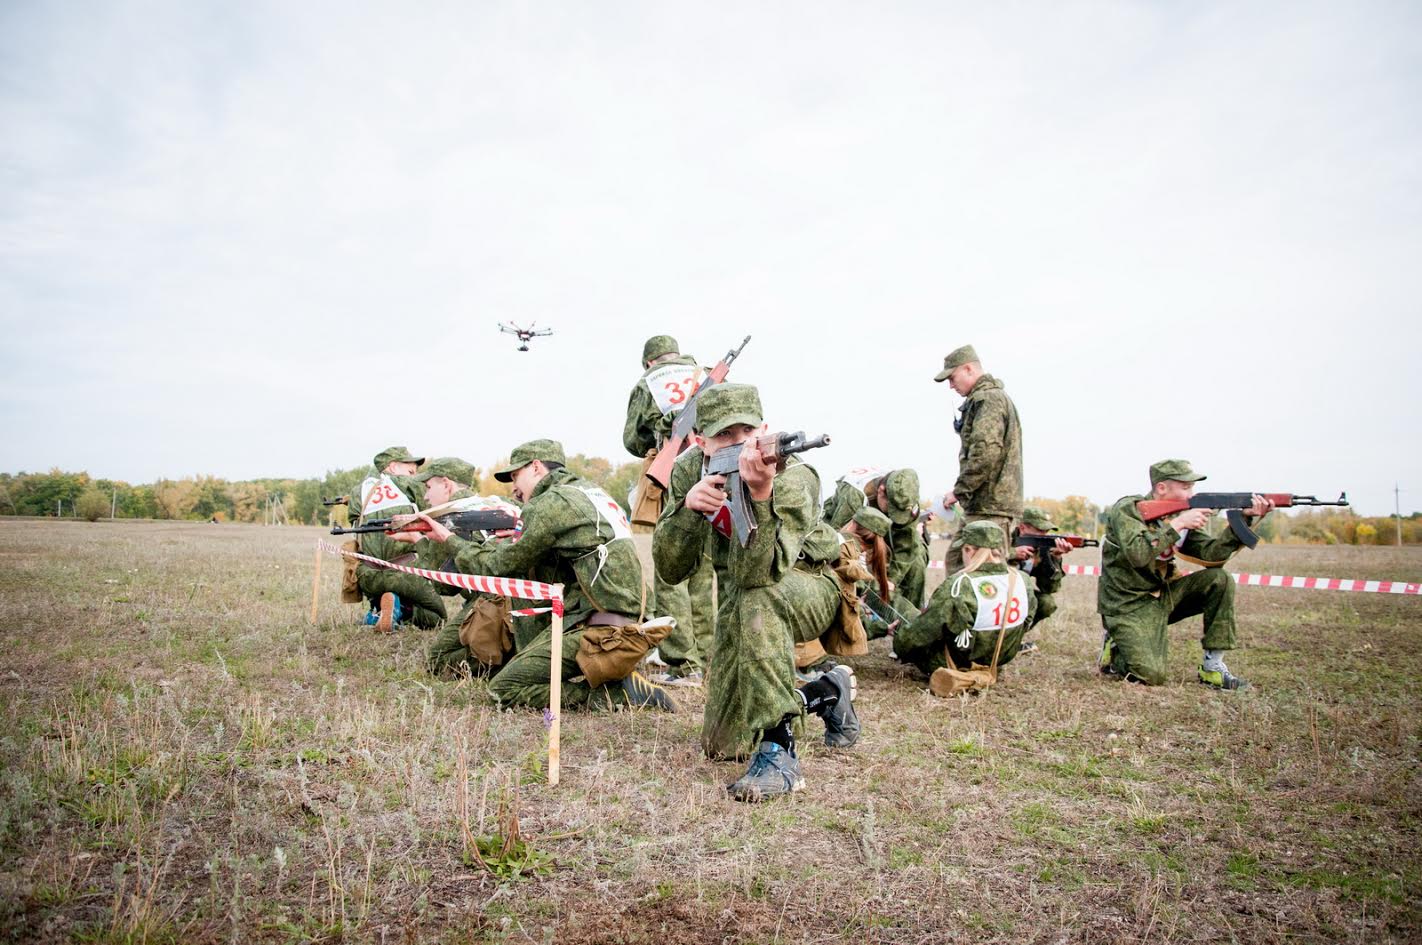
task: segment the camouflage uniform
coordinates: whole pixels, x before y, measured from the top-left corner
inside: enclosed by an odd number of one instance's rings
[[[946,664],[945,647],[951,651],[956,668],[967,669],[974,663],[984,666],[991,665],[999,631],[995,628],[972,632],[969,647],[959,646],[957,636],[974,627],[979,607],[977,595],[967,585],[987,576],[1008,574],[1009,568],[1005,564],[986,562],[977,570],[968,573],[961,569],[938,586],[923,613],[895,635],[893,648],[898,659],[916,666],[927,675]],[[1036,600],[1029,582],[1025,586],[1028,602],[1026,619],[1018,626],[1008,628],[1002,642],[997,664],[1004,667],[1018,653],[1024,635],[1032,625]],[[964,526],[963,532],[969,543],[979,547],[1000,545],[1004,540],[999,528],[991,523],[983,522]]]
[[[917,526],[919,510],[919,478],[913,469],[898,469],[885,476],[885,491],[888,508],[883,510],[892,523],[889,539],[892,554],[888,571],[890,580],[895,586],[895,607],[908,617],[923,607],[929,551]]]
[[[990,375],[982,374],[966,398],[954,426],[960,436],[959,475],[953,489],[962,509],[964,525],[976,521],[991,521],[998,525],[1006,536],[1010,534],[1022,513],[1024,499],[1021,427],[1016,409],[1000,381]],[[946,380],[956,367],[979,360],[973,346],[963,346],[946,356],[944,370],[935,377],[936,382]],[[945,555],[945,568],[951,573],[962,568],[961,541],[956,535]]]
[[[383,594],[392,593],[399,597],[404,617],[420,629],[432,629],[441,625],[446,617],[445,607],[440,595],[428,579],[360,562],[357,568],[357,579],[361,593],[376,609]],[[366,533],[358,536],[361,553],[391,562],[410,551],[410,547],[382,533]],[[405,447],[392,447],[376,455],[374,463],[376,470],[382,470],[391,462],[400,461],[423,463],[425,459],[413,457]],[[414,504],[423,493],[423,484],[414,476],[391,476],[392,483]],[[403,505],[383,508],[380,513],[381,517],[416,512],[415,504]]]
[[[584,490],[598,487],[562,468],[552,470],[534,488],[523,508],[523,532],[517,541],[470,542],[453,536],[445,543],[453,549],[456,568],[465,573],[526,579],[565,586],[562,665],[564,706],[597,706],[625,700],[621,687],[614,683],[595,688],[587,686],[575,658],[585,625],[598,612],[638,621],[643,613],[643,571],[625,522],[620,527],[628,537],[618,538],[611,516],[622,516],[615,506],[603,510]],[[551,659],[551,633],[548,615],[518,618],[516,624],[524,636],[537,629],[537,636],[523,645],[489,682],[489,694],[502,705],[548,706]],[[506,482],[511,473],[534,460],[564,463],[562,446],[550,440],[536,440],[514,449],[510,465],[494,473],[496,478]]]
[[[1221,566],[1244,546],[1228,528],[1216,535],[1191,530],[1184,540],[1166,517],[1146,524],[1135,505],[1151,496],[1135,495],[1121,498],[1109,509],[1102,545],[1102,573],[1098,583],[1098,609],[1106,632],[1111,671],[1153,686],[1166,680],[1169,624],[1202,613],[1204,618],[1202,645],[1207,651],[1235,649],[1237,639],[1233,579]],[[1201,480],[1181,461],[1167,461],[1152,467],[1152,484],[1166,478],[1187,481]],[[1177,552],[1208,566],[1185,576],[1175,572]],[[1158,478],[1158,470],[1172,462],[1184,464],[1185,472],[1169,467]]]
[[[480,595],[448,585],[435,583],[436,591],[445,597],[458,595],[463,598],[463,605],[457,613],[443,624],[427,652],[427,669],[438,676],[446,671],[459,671],[460,666],[467,666],[471,672],[479,671],[479,663],[469,660],[469,651],[459,639],[460,628],[472,609],[473,603]],[[415,566],[431,570],[450,572],[456,570],[453,550],[437,542],[421,541],[414,545],[418,558]],[[468,467],[463,476],[456,475],[456,469],[444,470],[441,460],[434,460],[417,478],[424,482],[434,475],[444,475],[459,482],[473,478],[473,467]],[[447,501],[454,501],[479,495],[473,489],[463,488],[453,493]]]
[[[815,640],[831,626],[838,612],[839,584],[826,562],[837,556],[839,543],[832,529],[820,521],[819,478],[813,468],[791,457],[785,470],[775,477],[772,496],[765,502],[751,500],[750,512],[759,527],[747,548],[712,527],[703,514],[685,507],[686,493],[702,478],[703,450],[693,446],[675,462],[663,515],[654,534],[653,553],[658,568],[671,581],[681,580],[701,560],[701,550],[708,541],[718,583],[719,606],[707,680],[702,739],[703,751],[712,759],[746,758],[756,749],[762,734],[805,707],[795,690],[794,643]],[[712,433],[738,423],[761,423],[759,398],[753,386],[727,383],[714,388],[699,406],[699,419]]]
[[[1052,616],[1057,610],[1055,595],[1061,588],[1064,573],[1060,560],[1053,561],[1053,566],[1043,566],[1040,561],[1035,563],[1031,557],[1018,565],[1023,574],[1031,576],[1036,598],[1034,625],[1038,625]],[[1023,522],[1046,532],[1054,531],[1056,527],[1044,510],[1034,506],[1023,509]],[[1018,536],[1019,529],[1013,532],[1013,540]],[[1042,552],[1040,556],[1044,557],[1050,552]]]
[[[891,610],[883,604],[876,580],[857,581],[856,590],[861,600],[860,611],[861,622],[869,639],[875,639],[889,635],[889,625],[897,618]],[[866,506],[856,511],[852,518],[853,524],[865,529],[887,541],[892,527],[890,519],[877,509]],[[858,537],[841,532],[844,542],[850,547],[852,555],[864,556],[863,544]],[[889,601],[895,610],[899,610],[897,601]]]
[[[694,569],[683,582],[670,583],[654,568],[652,594],[648,604],[649,613],[655,617],[670,616],[676,620],[676,628],[659,645],[659,654],[676,672],[687,673],[704,669],[714,634],[713,570],[708,557]],[[644,344],[642,363],[667,355],[675,355],[648,367],[629,395],[623,438],[625,447],[631,455],[641,458],[660,448],[669,435],[678,409],[664,414],[649,389],[648,375],[668,365],[696,366],[697,362],[693,356],[679,354],[676,340],[665,335],[652,337]]]
[[[864,489],[840,478],[836,483],[834,492],[824,505],[823,516],[827,524],[836,529],[842,528],[853,519],[855,512],[866,506],[867,501]],[[870,482],[876,483],[877,479]]]

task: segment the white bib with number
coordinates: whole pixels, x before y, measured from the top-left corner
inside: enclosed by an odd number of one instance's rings
[[[379,518],[384,511],[402,506],[414,506],[414,504],[393,481],[388,475],[381,475],[378,479],[371,477],[362,482],[362,518]]]
[[[1009,575],[997,575],[967,576],[976,596],[978,604],[977,614],[972,631],[977,632],[993,631],[1003,626],[1003,609],[1006,608],[1006,629],[1014,628],[1024,623],[1028,613],[1028,596],[1025,582],[1019,579],[1014,582],[1012,597],[1008,597]]]
[[[630,539],[632,535],[627,518],[621,507],[602,489],[594,485],[577,484],[572,487],[584,494],[591,503],[600,520],[607,522],[614,534],[611,540]]]
[[[658,408],[664,416],[679,412],[694,393],[701,375],[701,368],[693,364],[666,364],[653,370],[643,378]]]
[[[847,483],[862,491],[864,487],[870,480],[882,477],[886,471],[880,467],[867,466],[852,468],[841,477],[840,481]]]

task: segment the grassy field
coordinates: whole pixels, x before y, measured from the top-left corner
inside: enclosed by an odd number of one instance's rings
[[[495,712],[480,682],[435,682],[422,669],[428,634],[373,635],[338,598],[335,559],[325,560],[319,625],[307,625],[316,529],[145,523],[0,523],[0,937],[23,941],[164,942],[457,941],[658,943],[783,942],[1397,942],[1422,940],[1419,774],[1422,598],[1240,587],[1241,643],[1230,667],[1256,684],[1247,693],[1219,694],[1193,682],[1199,619],[1175,628],[1171,685],[1153,689],[1111,682],[1095,673],[1094,578],[1068,578],[1059,614],[1043,628],[1041,652],[1018,660],[986,698],[940,701],[888,657],[884,640],[857,662],[865,737],[854,751],[832,754],[805,740],[806,793],[772,805],[734,805],[720,790],[740,769],[703,760],[696,749],[699,714],[570,714],[563,725],[563,784],[544,785],[545,727],[536,712]],[[1263,547],[1236,560],[1242,571],[1419,580],[1422,549]]]

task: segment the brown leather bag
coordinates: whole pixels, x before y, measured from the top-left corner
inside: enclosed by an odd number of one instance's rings
[[[358,581],[358,560],[352,557],[342,555],[343,568],[341,583],[341,600],[345,603],[358,603],[363,600]],[[358,552],[358,542],[354,539],[343,543],[342,547],[344,551]]]
[[[476,598],[468,614],[460,626],[459,637],[461,643],[468,648],[475,659],[484,666],[493,667],[501,666],[513,648],[511,604],[506,596],[486,595]]]
[[[826,652],[840,656],[859,656],[868,654],[868,637],[860,616],[857,582],[871,580],[873,576],[861,563],[850,544],[841,545],[839,559],[831,566],[839,585],[839,595],[838,608],[835,620],[820,639]]]
[[[658,449],[654,447],[648,451],[644,459],[638,481],[638,487],[635,493],[630,521],[634,525],[654,528],[662,512],[665,490],[648,478],[647,473],[658,455]]]
[[[596,687],[608,682],[624,679],[630,674],[647,652],[666,638],[675,627],[675,618],[663,617],[643,624],[629,623],[620,626],[590,625],[584,629],[576,656],[576,660],[589,686]]]

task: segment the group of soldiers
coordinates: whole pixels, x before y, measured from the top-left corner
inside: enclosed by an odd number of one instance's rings
[[[400,446],[382,451],[351,512],[364,518],[395,516],[389,532],[361,535],[361,553],[424,568],[560,584],[565,588],[561,666],[563,706],[680,709],[679,687],[705,687],[701,745],[712,759],[749,760],[744,773],[727,787],[733,799],[755,801],[800,790],[805,785],[795,741],[808,714],[822,719],[826,747],[847,750],[861,737],[853,659],[876,637],[891,636],[892,655],[923,672],[934,695],[948,696],[994,685],[1002,668],[1033,646],[1022,638],[1053,613],[1069,542],[1044,540],[1056,527],[1044,510],[1023,506],[1022,425],[1001,381],[986,372],[971,345],[951,351],[934,381],[946,382],[962,399],[953,426],[960,438],[959,477],[938,508],[959,521],[945,557],[946,578],[925,601],[928,543],[919,477],[913,469],[859,468],[840,478],[822,506],[820,475],[798,454],[782,455],[767,432],[759,390],[749,383],[703,383],[708,372],[668,335],[646,341],[640,377],[629,398],[623,445],[649,469],[670,440],[676,416],[694,402],[693,433],[660,485],[644,475],[629,502],[632,521],[602,488],[568,470],[562,444],[545,438],[520,444],[493,476],[511,485],[521,529],[460,535],[424,511],[474,496],[475,467],[454,457],[426,461]],[[1142,495],[1121,498],[1107,514],[1098,601],[1104,632],[1100,669],[1105,674],[1151,685],[1165,682],[1168,623],[1204,614],[1200,681],[1225,690],[1246,685],[1224,664],[1223,653],[1234,646],[1233,584],[1219,566],[1243,545],[1230,533],[1212,534],[1205,509],[1146,522],[1136,508]],[[437,631],[427,659],[432,673],[487,674],[489,695],[503,706],[547,707],[553,655],[549,615],[534,602],[453,589],[404,572],[352,561],[347,570],[348,599],[370,602],[366,621],[386,630],[401,622]],[[1150,466],[1151,497],[1186,498],[1201,477],[1182,459]],[[634,529],[652,531],[652,573],[648,581],[633,542]],[[1248,515],[1257,520],[1272,507],[1257,495]],[[1206,566],[1187,575],[1176,572],[1179,557]],[[445,606],[445,594],[464,597],[456,613]],[[745,527],[730,527],[732,506]]]

